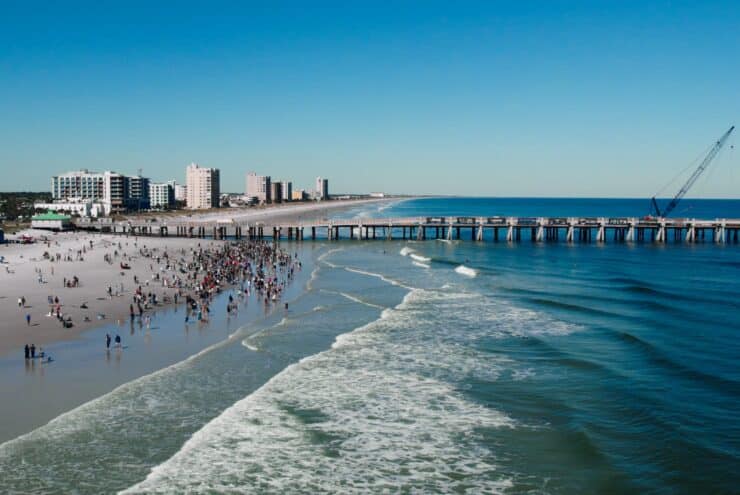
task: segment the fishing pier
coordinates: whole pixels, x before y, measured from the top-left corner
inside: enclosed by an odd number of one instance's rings
[[[369,218],[324,220],[277,224],[231,220],[205,221],[130,221],[80,224],[78,228],[116,234],[144,236],[225,239],[320,240],[336,241],[342,239],[353,240],[467,240],[481,242],[551,242],[562,241],[570,243],[609,242],[660,243],[684,242],[737,243],[740,239],[740,219],[699,220],[695,219],[577,217],[458,217]]]

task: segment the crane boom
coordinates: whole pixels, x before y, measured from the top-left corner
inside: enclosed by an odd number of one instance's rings
[[[661,211],[655,197],[652,198],[652,207],[657,217],[667,217],[674,209],[700,176],[708,167],[722,148],[736,126],[731,126],[713,146],[697,168],[667,206]]]

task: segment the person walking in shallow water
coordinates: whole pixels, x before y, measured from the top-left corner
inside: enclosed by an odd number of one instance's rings
[[[24,351],[25,359],[29,359],[30,357],[30,349],[28,344],[25,344]]]
[[[108,351],[110,347],[111,339],[110,334],[106,334],[106,348]]]

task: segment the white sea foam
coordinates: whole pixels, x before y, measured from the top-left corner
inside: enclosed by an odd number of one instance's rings
[[[344,250],[344,248],[332,248],[327,251],[319,256],[317,259],[317,261],[326,265],[332,268],[337,268],[338,266],[337,265],[326,260],[327,257],[334,253],[339,252]]]
[[[413,265],[418,267],[427,269],[431,267],[429,266],[431,265],[416,261],[413,261],[412,263]]]
[[[461,265],[455,268],[455,272],[464,276],[472,278],[476,277],[478,273],[475,269],[470,268],[464,265]]]
[[[412,289],[412,288],[396,280],[391,279],[379,273],[371,272],[354,268],[348,267],[344,269],[350,272],[378,278],[389,284],[396,286],[401,287],[408,289]]]
[[[304,359],[281,372],[258,391],[235,404],[188,440],[180,451],[168,461],[153,469],[147,479],[128,492],[221,491],[248,488],[255,491],[364,493],[370,491],[460,491],[474,485],[479,492],[498,493],[511,486],[511,481],[496,472],[496,453],[475,439],[480,429],[515,427],[514,422],[502,413],[467,400],[448,381],[449,375],[467,375],[477,370],[494,380],[504,360],[466,350],[454,339],[467,338],[448,324],[458,304],[477,301],[474,294],[439,294],[433,291],[411,290],[398,307],[384,311],[381,318],[338,338],[331,350]],[[438,312],[430,312],[430,307],[440,307]]]
[[[338,294],[347,299],[360,304],[375,308],[381,309],[385,309],[384,307],[376,304],[365,301],[358,297],[348,293],[342,292]]]
[[[413,260],[415,260],[419,262],[427,262],[431,261],[431,258],[411,253],[410,256]]]
[[[407,256],[412,253],[414,252],[414,250],[408,247],[404,247],[400,250],[399,254],[402,256]]]

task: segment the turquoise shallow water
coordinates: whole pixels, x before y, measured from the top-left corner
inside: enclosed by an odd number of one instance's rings
[[[736,490],[740,435],[736,414],[740,400],[739,280],[740,252],[735,245],[585,245],[508,243],[344,241],[317,248],[305,292],[295,296],[288,313],[280,311],[190,359],[127,384],[54,420],[24,437],[0,446],[0,469],[4,491],[84,492],[285,492],[730,493]],[[353,215],[494,214],[495,204],[460,200],[412,200],[382,210],[353,211]],[[723,209],[708,216],[735,216]]]

